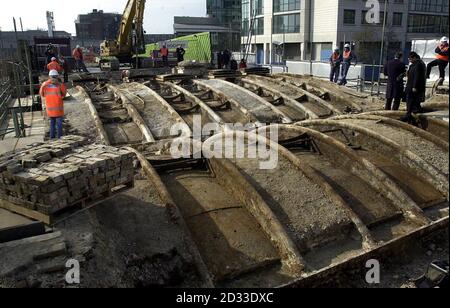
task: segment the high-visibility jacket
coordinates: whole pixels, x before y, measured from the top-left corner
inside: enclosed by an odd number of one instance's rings
[[[161,54],[161,56],[167,57],[169,55],[169,51],[168,48],[161,48],[160,52]]]
[[[343,54],[343,62],[349,63],[353,61],[357,61],[356,58],[355,54],[350,50],[348,51],[345,50]]]
[[[340,65],[342,61],[342,57],[340,53],[338,52],[333,52],[332,56],[330,58],[330,63],[337,65]]]
[[[437,55],[436,58],[444,61],[449,62],[449,46],[448,44],[446,45],[440,45],[436,50]]]
[[[48,71],[55,70],[59,72],[62,72],[63,70],[62,68],[57,61],[54,61],[50,62],[47,66]]]
[[[53,84],[51,80],[47,80],[41,87],[40,92],[41,97],[45,98],[46,109],[48,117],[53,118],[64,117],[64,106],[63,99],[67,93],[67,89],[65,85],[61,83],[62,84]]]
[[[77,60],[83,60],[83,54],[81,49],[80,48],[76,48],[74,49],[72,54],[76,61]]]

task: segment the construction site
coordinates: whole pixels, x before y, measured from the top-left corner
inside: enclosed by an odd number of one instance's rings
[[[449,83],[428,82],[421,113],[413,114],[415,126],[401,121],[407,110],[403,103],[399,111],[384,111],[385,99],[313,76],[273,72],[268,67],[256,66],[236,70],[218,69],[202,61],[188,60],[166,67],[145,67],[145,57],[133,57],[130,29],[143,29],[138,1],[129,1],[122,23],[124,36],[101,46],[103,55],[97,67],[88,67],[88,73],[69,72],[64,103],[63,138],[50,140],[50,125],[45,99],[39,96],[39,88],[48,78],[48,72],[33,70],[33,47],[21,42],[16,59],[0,61],[0,288],[155,288],[269,288],[360,287],[415,288],[422,284],[435,287],[448,280],[449,164]],[[380,262],[382,281],[372,284],[366,280],[369,260]],[[72,264],[79,264],[79,280],[73,285],[66,278]],[[182,145],[186,146],[178,158],[174,153]],[[264,169],[262,162],[275,162]]]

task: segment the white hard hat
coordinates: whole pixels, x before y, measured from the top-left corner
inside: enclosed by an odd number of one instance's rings
[[[56,61],[57,60],[56,57],[52,57],[51,60],[52,61]]]
[[[76,48],[79,49],[80,47],[80,45],[77,45]]]
[[[335,51],[339,51],[341,49],[339,47],[335,47],[334,50]]]
[[[343,47],[347,48],[351,48],[350,44],[345,44],[345,46]]]
[[[442,43],[447,42],[448,44],[448,38],[446,37],[442,37],[440,41]]]
[[[58,71],[56,70],[52,70],[49,72],[49,76],[52,77],[58,77],[59,75]]]

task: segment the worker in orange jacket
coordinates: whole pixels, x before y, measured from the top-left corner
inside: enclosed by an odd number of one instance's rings
[[[439,83],[442,85],[445,79],[445,69],[447,68],[449,61],[449,44],[448,39],[447,37],[443,37],[440,41],[440,43],[438,47],[437,47],[435,51],[436,55],[436,60],[433,61],[428,64],[427,69],[427,79],[430,79],[430,75],[433,67],[438,66],[439,68],[440,76]]]
[[[169,66],[168,62],[169,50],[166,46],[165,44],[160,50],[160,52],[163,62],[164,67],[168,67]]]
[[[77,45],[72,54],[75,60],[76,66],[76,68],[78,72],[82,72],[89,73],[84,63],[83,51],[79,45]]]
[[[59,73],[55,70],[51,70],[49,74],[50,79],[41,86],[39,94],[45,101],[47,115],[50,119],[50,139],[54,139],[56,134],[55,129],[55,125],[57,127],[58,140],[62,137],[63,133],[62,130],[62,126],[64,114],[64,104],[63,100],[67,93],[67,89],[65,85],[59,81]]]
[[[56,57],[52,57],[51,60],[51,62],[47,65],[47,69],[49,72],[53,70],[55,70],[59,73],[61,73],[63,70],[58,61]]]

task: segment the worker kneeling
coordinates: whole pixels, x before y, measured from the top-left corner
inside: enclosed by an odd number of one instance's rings
[[[65,85],[58,80],[59,75],[56,70],[51,70],[49,74],[50,79],[43,84],[39,92],[42,98],[45,98],[45,103],[46,107],[47,115],[50,119],[50,139],[54,139],[56,134],[55,133],[55,126],[57,126],[58,139],[62,137],[62,126],[64,114],[64,104],[63,100],[67,93],[67,89]]]

